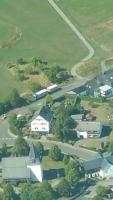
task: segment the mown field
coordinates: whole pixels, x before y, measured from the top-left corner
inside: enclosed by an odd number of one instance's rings
[[[6,65],[10,62],[15,63],[18,58],[22,57],[27,59],[33,56],[40,57],[45,60],[49,61],[49,63],[56,63],[60,65],[69,69],[77,62],[87,55],[88,51],[81,42],[70,29],[63,21],[48,3],[48,0],[19,0],[21,1],[15,0],[1,0],[0,3],[0,95],[0,100],[4,98],[4,97],[8,95],[12,88],[16,87],[22,92],[30,88],[28,83],[15,81],[8,70]]]
[[[91,43],[95,50],[95,54],[94,58],[89,61],[89,63],[84,66],[82,66],[80,70],[78,72],[82,74],[83,75],[90,75],[98,73],[101,68],[100,62],[104,59],[108,58],[113,55],[113,1],[111,0],[62,0],[58,0],[58,4],[64,12],[78,28],[83,34],[90,43]]]

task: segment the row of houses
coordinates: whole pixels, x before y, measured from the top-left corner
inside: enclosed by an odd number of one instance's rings
[[[70,116],[77,122],[76,132],[77,131],[78,138],[85,138],[85,139],[89,137],[92,138],[92,137],[99,138],[101,136],[102,130],[103,127],[101,123],[96,121],[92,121],[84,120],[83,114],[77,114],[79,115],[74,115]],[[53,118],[53,115],[51,110],[48,106],[44,106],[36,112],[32,119],[31,124],[31,132],[33,133],[38,132],[45,133],[49,133],[50,131],[51,126]],[[91,116],[90,117],[91,119]]]

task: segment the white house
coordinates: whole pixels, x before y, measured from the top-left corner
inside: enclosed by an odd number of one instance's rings
[[[53,118],[52,113],[49,107],[48,106],[44,106],[42,109],[35,113],[35,114],[31,122],[31,132],[48,132],[50,131],[51,123]]]
[[[104,85],[100,87],[99,86],[100,94],[102,97],[108,97],[113,96],[113,88],[111,86],[107,85]]]
[[[80,137],[87,139],[87,138],[91,138],[96,137],[94,138],[99,138],[102,132],[102,124],[100,122],[92,121],[78,121],[78,124],[76,130],[77,131],[77,135],[80,139]]]
[[[108,179],[113,178],[113,155],[111,156],[109,156],[104,158],[102,157],[94,160],[86,161],[84,164],[85,176],[89,178],[98,177],[96,178],[103,179]]]

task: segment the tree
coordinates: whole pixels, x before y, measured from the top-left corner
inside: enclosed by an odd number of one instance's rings
[[[71,188],[69,182],[64,178],[62,178],[60,182],[57,186],[57,190],[60,195],[62,196],[69,197]]]
[[[54,194],[53,190],[50,185],[46,180],[45,182],[44,182],[37,187],[34,188],[31,193],[31,200],[55,200],[56,199]]]
[[[18,128],[17,127],[17,122],[18,124],[17,119],[17,115],[14,113],[10,113],[8,117],[9,128],[11,132],[17,135],[19,132]]]
[[[46,105],[52,106],[53,104],[53,99],[51,95],[49,93],[46,97]]]
[[[25,58],[18,58],[17,60],[17,64],[23,65],[27,63],[28,62],[23,59]]]
[[[22,105],[22,99],[19,94],[17,90],[18,89],[13,89],[10,95],[10,99],[11,105],[12,107],[16,107]]]
[[[65,164],[65,170],[66,178],[69,182],[71,186],[73,186],[77,185],[78,181],[80,177],[79,167],[79,163],[74,161],[70,161],[66,166]]]
[[[61,158],[61,151],[57,145],[52,145],[51,149],[49,151],[49,155],[52,160],[59,161]]]
[[[109,153],[113,154],[113,141],[109,143],[108,148],[108,152],[111,152]]]
[[[70,116],[69,116],[67,111],[64,105],[65,104],[61,104],[55,111],[54,114],[55,122],[53,124],[52,128],[52,132],[56,137],[57,138],[62,141],[66,141],[65,142],[69,140],[73,140],[72,141],[76,140],[77,136],[76,132],[74,131],[73,130],[74,126],[75,128],[75,123],[73,119],[72,120]]]
[[[14,192],[13,187],[12,188],[11,184],[6,184],[4,187],[3,200],[16,200],[16,196]]]
[[[69,163],[70,159],[69,155],[64,155],[63,160],[64,164],[67,165]]]
[[[31,186],[25,183],[26,184],[22,185],[21,190],[22,190],[20,196],[20,200],[32,200],[30,196],[31,196],[30,192],[31,194]]]
[[[23,72],[20,72],[19,69],[16,73],[15,77],[17,81],[22,81],[26,79],[26,78]]]
[[[22,134],[22,128],[25,126],[26,120],[21,118],[22,119],[17,119],[17,115],[14,113],[10,113],[8,117],[8,121],[10,130],[13,134],[20,135]]]
[[[30,87],[32,91],[32,92],[36,92],[41,89],[41,85],[37,82],[33,82],[33,84],[32,82]]]
[[[104,198],[100,196],[96,195],[92,200],[104,200]]]
[[[18,136],[18,137],[15,141],[14,147],[12,149],[12,154],[18,156],[25,156],[29,154],[29,151],[30,149],[28,144],[22,136]]]
[[[97,196],[104,197],[108,190],[109,189],[103,186],[98,186],[96,189]]]
[[[6,157],[8,154],[7,147],[6,143],[3,143],[2,146],[1,150],[2,156],[2,157]]]
[[[96,196],[92,199],[95,200],[104,200],[104,198],[108,191],[108,188],[107,188],[103,186],[98,186],[96,189]]]
[[[41,156],[42,157],[44,153],[44,147],[42,143],[41,142],[37,142],[36,145],[37,150],[40,157]]]
[[[35,65],[35,68],[38,64],[38,59],[37,58],[33,56],[32,59],[32,63],[34,67]]]

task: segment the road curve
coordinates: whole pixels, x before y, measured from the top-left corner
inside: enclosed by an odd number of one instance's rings
[[[84,37],[81,33],[76,27],[64,13],[56,4],[53,0],[48,0],[49,4],[53,7],[60,16],[66,23],[71,29],[78,37],[81,41],[86,47],[89,51],[89,54],[78,63],[77,63],[72,67],[71,72],[72,75],[75,76],[80,79],[83,79],[83,77],[82,77],[77,74],[77,70],[80,66],[93,57],[94,53],[94,49],[93,48],[90,44]]]

